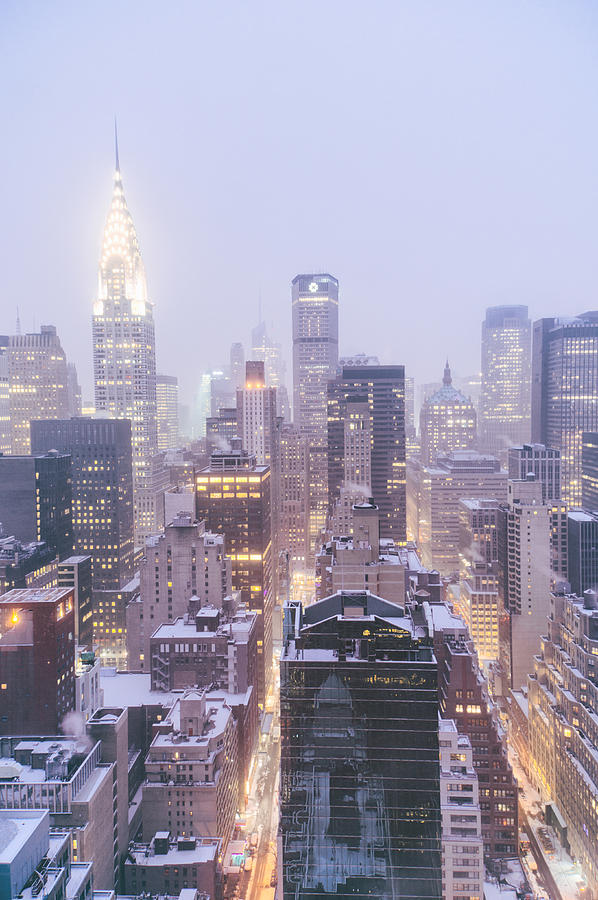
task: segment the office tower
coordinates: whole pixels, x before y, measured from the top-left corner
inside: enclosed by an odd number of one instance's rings
[[[81,388],[78,379],[77,371],[74,363],[67,363],[67,380],[68,402],[68,414],[70,417],[81,416],[82,412],[82,397]]]
[[[353,529],[353,508],[355,504],[367,500],[372,494],[371,483],[372,477],[371,466],[372,444],[372,418],[368,401],[365,396],[360,399],[347,401],[344,408],[343,481],[330,515],[329,530],[336,535],[351,534]]]
[[[72,589],[55,588],[46,590],[28,589],[14,589],[0,597],[0,683],[1,696],[0,735],[56,734],[61,727],[64,717],[75,708],[75,672],[74,601]]]
[[[402,544],[406,539],[406,504],[404,366],[359,365],[354,367],[344,366],[341,375],[328,385],[328,492],[330,509],[340,494],[344,476],[344,451],[345,439],[344,426],[348,402],[367,402],[371,418],[371,496],[380,510],[380,536]]]
[[[328,274],[301,274],[294,278],[292,284],[293,374],[294,393],[293,398],[294,423],[309,440],[310,509],[309,528],[309,555],[313,554],[322,529],[325,525],[328,505],[327,464],[327,382],[336,375],[338,356],[338,280]]]
[[[487,681],[480,669],[476,653],[463,621],[454,616],[452,620],[446,607],[430,605],[429,612],[434,623],[434,651],[438,664],[440,711],[443,718],[454,720],[459,733],[470,737],[473,754],[473,765],[478,777],[484,847],[484,856],[489,859],[502,859],[516,856],[518,852],[518,786],[508,759],[506,735],[496,707],[488,692]],[[477,819],[473,818],[468,825],[465,820],[462,827],[472,829],[471,836],[475,837]]]
[[[255,457],[259,466],[271,466],[272,472],[277,474],[279,449],[279,425],[277,421],[276,400],[276,388],[266,386],[264,367],[264,363],[259,361],[247,361],[244,387],[237,391],[237,430],[243,449]]]
[[[93,644],[93,616],[92,593],[92,561],[90,556],[75,555],[69,557],[58,564],[57,578],[59,587],[72,588],[73,592],[75,635],[75,641],[77,645],[92,650]]]
[[[598,590],[598,513],[582,510],[571,510],[568,514],[568,579],[572,593],[582,597],[587,589]]]
[[[561,460],[560,451],[548,448],[542,444],[536,443],[508,448],[508,474],[510,480],[525,480],[530,473],[534,474],[536,480],[542,484],[542,502],[557,501],[561,500]]]
[[[32,424],[32,445],[36,452],[48,451],[52,448],[71,456],[73,504],[73,542],[77,554],[91,556],[93,590],[119,590],[133,577],[133,537],[134,533],[131,425],[127,420],[74,418],[65,420],[39,420]]]
[[[220,409],[218,415],[206,418],[206,443],[210,452],[215,449],[228,450],[232,447],[232,442],[239,437],[237,410],[236,406],[228,408],[226,407]]]
[[[407,589],[407,566],[401,552],[392,539],[379,539],[379,510],[371,501],[355,504],[353,510],[351,532],[342,532],[340,536],[332,535],[321,548],[316,557],[316,599],[319,600],[336,592],[346,590],[368,590],[383,599],[404,607]]]
[[[405,376],[405,424],[406,434],[410,437],[412,437],[416,429],[415,424],[415,379],[411,376]]]
[[[189,599],[195,596],[201,606],[208,605],[221,609],[225,598],[232,593],[231,562],[225,551],[225,539],[223,535],[206,532],[203,522],[197,522],[192,515],[177,515],[161,534],[152,536],[147,539],[140,569],[140,597],[143,616],[138,629],[127,628],[129,668],[139,671],[150,672],[150,639],[154,631],[162,624],[187,614]]]
[[[195,492],[192,484],[183,484],[171,488],[164,493],[164,521],[165,525],[171,524],[174,519],[181,514],[186,514],[190,516],[194,519],[195,515]]]
[[[215,451],[210,458],[210,465],[196,473],[197,520],[205,520],[206,528],[211,532],[224,535],[227,553],[232,559],[232,590],[241,591],[242,598],[250,610],[258,614],[258,704],[263,707],[272,678],[272,622],[274,603],[272,584],[272,551],[270,506],[271,496],[269,467],[257,465],[254,457],[240,450]]]
[[[95,404],[98,415],[109,418],[128,419],[131,423],[133,467],[133,482],[135,494],[135,527],[141,533],[146,530],[141,510],[137,508],[137,497],[151,473],[151,460],[157,451],[155,339],[152,302],[148,298],[146,275],[135,228],[125,200],[117,147],[113,194],[104,232],[99,268],[98,296],[94,304],[92,322]]]
[[[15,588],[52,588],[58,586],[58,559],[55,548],[49,546],[44,542],[34,542],[24,543],[12,536],[0,537],[0,595]]]
[[[157,449],[162,452],[179,447],[178,379],[174,376],[163,375],[156,375]]]
[[[16,455],[30,454],[30,421],[43,416],[47,418],[63,418],[68,415],[68,378],[66,357],[54,326],[41,326],[40,333],[10,335],[7,351],[10,400],[11,439],[12,453]]]
[[[138,670],[135,659],[129,660],[128,647],[129,607],[142,607],[139,601],[139,576],[135,575],[131,580],[118,589],[93,591],[93,623],[94,645],[98,652],[102,666],[114,667],[120,670],[131,668]]]
[[[541,637],[544,633],[551,585],[551,506],[542,502],[542,486],[530,475],[526,481],[508,481],[507,541],[508,565],[506,607],[509,614],[509,640],[501,643],[501,666],[509,684],[515,691],[527,683],[527,675],[533,671],[533,657],[539,650]]]
[[[288,552],[289,568],[287,578],[292,579],[295,573],[303,573],[306,569],[308,554],[309,490],[309,449],[308,438],[302,434],[298,426],[284,423],[281,428],[280,441],[279,535],[280,553]]]
[[[331,895],[342,898],[371,895],[382,900],[393,898],[441,898],[441,833],[439,772],[437,664],[424,628],[420,629],[394,605],[368,592],[341,592],[307,607],[290,604],[285,610],[285,637],[281,659],[281,820],[284,899]]]
[[[542,442],[547,446],[561,451],[562,499],[570,506],[580,506],[582,498],[581,472],[582,460],[582,436],[584,432],[598,431],[598,312],[593,311],[571,319],[543,318],[534,323],[533,337],[532,392],[532,440]]]
[[[245,353],[243,343],[236,342],[231,345],[229,357],[230,377],[234,391],[243,387],[245,380]]]
[[[5,335],[0,335],[0,453],[7,454],[11,453],[12,445],[11,421],[10,412],[10,384],[8,362],[8,349],[9,337]]]
[[[453,387],[450,367],[447,361],[444,371],[443,387],[425,400],[420,412],[420,424],[421,458],[425,465],[434,465],[438,455],[461,449],[468,450],[474,447],[476,440],[476,412],[471,400]]]
[[[238,798],[238,763],[236,727],[231,709],[224,700],[208,699],[205,690],[189,690],[176,702],[161,725],[150,747],[145,763],[146,776],[142,788],[143,841],[150,841],[157,832],[168,831],[179,836],[216,837],[221,838],[223,854],[232,835]],[[171,801],[172,789],[171,781],[176,784],[180,806],[176,807]],[[164,777],[167,766],[171,774],[169,779]]]
[[[478,776],[474,766],[472,745],[468,735],[458,733],[454,720],[440,719],[439,726],[440,761],[440,781],[442,826],[443,900],[458,900],[464,896],[482,898],[484,893],[484,863]]]
[[[587,883],[587,896],[598,896],[598,863],[596,852],[598,825],[596,803],[596,759],[598,755],[596,671],[598,666],[598,602],[596,592],[588,591],[582,598],[556,593],[551,594],[544,631],[546,635],[536,656],[533,674],[527,681],[529,705],[529,756],[531,781],[539,791],[543,800],[556,808],[564,823],[571,855],[579,862]]]
[[[530,440],[530,396],[531,324],[526,306],[498,306],[488,308],[482,327],[482,351],[481,356],[482,376],[479,423],[481,447],[486,451],[498,454],[512,444],[521,444]],[[548,446],[555,445],[546,440]]]
[[[217,416],[221,408],[234,406],[236,397],[236,390],[235,385],[227,373],[223,370],[217,369],[210,372],[210,403],[209,408],[211,416]]]
[[[52,451],[43,455],[27,456],[0,456],[0,520],[6,535],[12,535],[22,542],[43,541],[55,549],[60,559],[70,556],[73,550],[72,493],[71,460],[69,455]]]
[[[505,583],[507,560],[507,507],[494,500],[466,498],[459,501],[460,530],[459,546],[460,560],[460,586],[457,607],[465,622],[480,659],[485,663],[497,660],[499,655],[499,615],[500,603],[504,600],[506,587]]]
[[[598,433],[584,432],[582,436],[582,507],[587,510],[598,510]]]
[[[507,475],[495,457],[471,451],[455,451],[447,455],[439,457],[435,466],[427,467],[415,460],[409,460],[408,518],[410,534],[417,543],[425,565],[448,576],[459,571],[460,565],[459,553],[460,537],[459,500],[466,498],[494,499],[505,504],[507,497]]]

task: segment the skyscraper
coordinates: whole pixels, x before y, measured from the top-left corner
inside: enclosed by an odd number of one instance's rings
[[[437,664],[431,648],[431,638],[395,605],[368,592],[342,591],[305,608],[291,603],[285,610],[285,636],[281,661],[281,824],[285,899],[372,896],[381,900],[442,897]]]
[[[8,362],[8,351],[9,337],[6,335],[0,335],[0,453],[10,453],[12,448],[12,440],[10,414],[10,386]]]
[[[371,496],[380,510],[380,537],[393,538],[398,544],[406,541],[406,479],[405,444],[404,366],[399,365],[358,365],[343,366],[341,375],[328,385],[328,444],[327,448],[329,509],[332,510],[343,485],[344,479],[345,426],[348,404],[362,402],[367,403],[371,420]]]
[[[178,382],[176,376],[163,375],[156,375],[157,426],[157,445],[159,452],[177,448],[179,444]]]
[[[294,423],[309,440],[310,506],[309,533],[309,553],[313,555],[318,537],[325,524],[328,503],[327,470],[327,382],[336,375],[338,359],[338,280],[329,274],[299,274],[292,281],[292,294],[294,410]]]
[[[145,270],[133,221],[125,200],[116,145],[116,166],[112,199],[104,231],[99,270],[98,296],[94,304],[92,321],[95,400],[96,411],[110,418],[130,419],[132,431],[133,479],[136,498],[135,527],[142,534],[152,525],[143,521],[144,513],[136,500],[151,475],[151,460],[157,451],[156,368],[153,305],[148,298]]]
[[[46,418],[63,418],[69,415],[68,375],[66,358],[54,326],[41,326],[40,333],[10,335],[7,352],[10,401],[11,441],[13,454],[30,454],[30,421],[42,416]]]
[[[133,577],[133,489],[131,451],[131,424],[124,420],[73,418],[65,420],[38,420],[32,424],[32,444],[36,452],[43,452],[52,448],[71,455],[73,509],[73,542],[77,553],[92,556],[92,583],[94,590],[119,590]]]
[[[543,318],[534,323],[533,338],[532,417],[532,440],[543,443],[549,447],[560,450],[562,471],[562,498],[570,506],[580,506],[582,498],[582,432],[598,431],[598,311],[592,311],[571,319]]]
[[[536,443],[510,448],[508,452],[508,475],[511,480],[525,480],[529,474],[533,473],[542,486],[542,493],[543,503],[561,499],[561,463],[560,452]]]
[[[295,572],[301,573],[305,571],[308,549],[309,479],[309,451],[308,440],[296,425],[282,424],[280,444],[280,462],[279,519],[280,526],[279,543],[280,551],[289,553],[287,578],[291,578]]]
[[[263,361],[265,370],[265,382],[267,386],[276,388],[277,406],[277,414],[287,421],[290,421],[289,399],[285,381],[286,366],[282,357],[282,351],[281,344],[272,340],[268,333],[265,322],[261,321],[252,331],[252,359]]]
[[[482,327],[482,379],[479,424],[481,448],[496,454],[513,444],[521,444],[530,440],[530,384],[531,324],[526,306],[499,306],[488,308]]]
[[[434,465],[438,454],[464,449],[472,449],[476,441],[476,414],[472,400],[453,387],[450,367],[447,359],[444,371],[443,387],[425,400],[420,412],[421,455],[425,465]]]

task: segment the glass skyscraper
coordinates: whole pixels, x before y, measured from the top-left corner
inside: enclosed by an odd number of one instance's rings
[[[528,442],[530,437],[530,380],[531,326],[527,306],[498,306],[488,308],[482,326],[482,353],[481,357],[482,377],[479,418],[480,442],[482,449],[496,454],[512,445]]]
[[[562,472],[562,499],[570,506],[580,506],[582,501],[582,434],[598,431],[598,310],[569,319],[544,318],[534,323],[532,378],[532,439],[560,451]]]
[[[376,897],[380,900],[441,897],[441,833],[439,771],[437,665],[426,628],[401,615],[402,609],[367,592],[340,592],[305,608],[292,604],[286,607],[281,665],[281,816],[283,859],[283,899]]]

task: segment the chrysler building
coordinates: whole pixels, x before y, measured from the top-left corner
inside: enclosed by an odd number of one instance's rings
[[[92,321],[96,415],[131,420],[136,540],[157,529],[151,499],[154,463],[153,458],[157,452],[155,336],[153,316],[153,305],[148,298],[145,270],[133,221],[125,201],[116,141],[116,164],[112,199],[104,230],[99,270],[97,298],[94,303]]]

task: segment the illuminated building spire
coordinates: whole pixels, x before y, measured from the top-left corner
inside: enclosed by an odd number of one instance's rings
[[[447,358],[445,367],[444,371],[443,382],[444,385],[448,386],[452,385],[452,378],[448,358]]]
[[[120,172],[118,144],[117,121],[115,116],[114,124],[115,140],[115,171]]]

